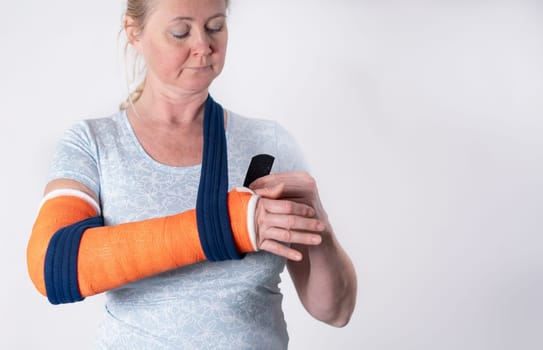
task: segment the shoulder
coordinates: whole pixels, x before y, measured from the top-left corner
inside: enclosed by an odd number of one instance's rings
[[[57,145],[52,161],[48,179],[51,181],[57,179],[68,179],[76,181],[84,185],[98,196],[100,192],[99,173],[99,158],[105,148],[105,145],[114,144],[112,139],[118,135],[119,126],[122,121],[119,117],[121,113],[117,113],[110,116],[102,118],[88,119],[81,120],[74,123],[65,131],[63,137]]]
[[[126,118],[124,118],[124,112],[119,111],[108,116],[95,118],[82,119],[73,123],[70,127],[66,129],[59,145],[70,145],[80,147],[90,153],[99,153],[98,150],[105,147],[106,148],[114,145],[125,138],[128,133],[126,125]]]
[[[253,133],[270,133],[275,131],[275,129],[278,125],[278,123],[272,120],[267,119],[250,117],[244,116],[234,112],[229,111],[228,116],[227,125],[227,129],[237,132],[241,131]]]
[[[258,137],[260,141],[267,139],[272,139],[276,142],[282,142],[283,139],[291,139],[292,136],[281,124],[274,120],[255,117],[249,117],[238,114],[234,112],[229,112],[228,124],[227,129],[231,132],[238,134],[254,137]]]
[[[72,124],[65,132],[65,136],[77,136],[91,139],[95,139],[101,136],[115,134],[122,130],[123,117],[123,112],[117,112],[106,117],[90,118],[80,120]]]
[[[305,170],[307,169],[301,150],[291,133],[279,123],[272,120],[260,118],[250,118],[230,111],[227,127],[230,136],[237,143],[243,143],[253,150],[274,155],[277,163],[277,170],[282,171]]]

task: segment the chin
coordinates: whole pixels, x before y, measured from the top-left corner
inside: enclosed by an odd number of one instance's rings
[[[194,92],[192,93],[207,91],[212,81],[209,81],[205,83],[184,84],[183,84],[179,86],[182,90],[189,92]]]
[[[214,75],[213,79],[195,79],[185,80],[181,83],[177,85],[184,90],[189,91],[195,92],[200,91],[207,90],[211,84],[214,80],[215,76]]]

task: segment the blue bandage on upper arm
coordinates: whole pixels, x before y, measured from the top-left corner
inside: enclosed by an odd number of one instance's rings
[[[78,272],[77,268],[79,247],[84,231],[90,228],[103,226],[103,217],[94,217],[86,219],[60,229],[54,234],[49,243],[45,257],[44,270],[45,285],[48,299],[53,304],[69,303],[83,300],[78,284]]]

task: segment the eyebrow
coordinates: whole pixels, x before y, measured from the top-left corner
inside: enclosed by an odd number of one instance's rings
[[[193,17],[183,16],[179,16],[174,18],[169,22],[181,21],[186,20],[190,21],[194,21],[194,19]],[[206,22],[212,19],[219,17],[225,17],[227,16],[223,13],[218,13],[210,17],[206,20]]]

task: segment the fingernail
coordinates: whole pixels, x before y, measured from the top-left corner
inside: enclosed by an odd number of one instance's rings
[[[297,253],[292,253],[291,255],[291,259],[293,260],[300,261],[302,257],[301,254]]]
[[[313,236],[311,239],[312,243],[313,243],[317,244],[321,242],[321,237],[319,236]]]

